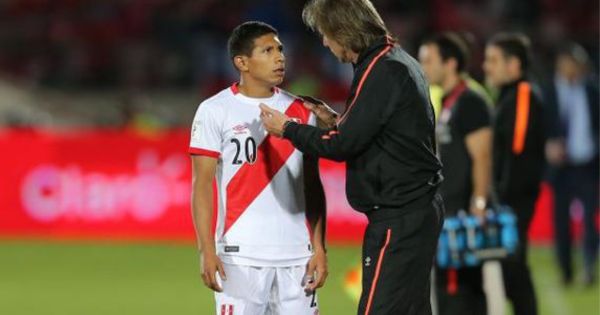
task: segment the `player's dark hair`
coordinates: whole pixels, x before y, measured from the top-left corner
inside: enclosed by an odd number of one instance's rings
[[[329,37],[340,43],[343,47],[348,48],[357,53],[361,53],[376,42],[380,38],[389,34],[389,33],[382,19],[372,4],[369,0],[311,0],[305,6],[302,13],[302,17],[305,24],[311,29]]]
[[[228,49],[229,55],[232,60],[237,56],[243,55],[246,56],[251,56],[253,50],[255,45],[254,43],[255,39],[267,34],[273,34],[277,35],[278,33],[276,29],[267,23],[256,21],[248,21],[237,26],[232,32],[228,40]]]
[[[468,63],[469,57],[469,52],[468,47],[464,40],[461,37],[454,33],[442,33],[431,38],[423,42],[424,45],[432,44],[437,46],[442,60],[446,62],[451,59],[455,59],[457,64],[457,72],[461,72],[465,71]]]
[[[487,45],[497,47],[502,51],[505,58],[514,57],[520,61],[522,72],[528,72],[531,62],[531,43],[529,39],[526,35],[519,33],[499,33],[491,38]]]

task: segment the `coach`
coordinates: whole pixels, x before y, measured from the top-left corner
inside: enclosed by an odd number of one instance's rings
[[[379,14],[369,0],[312,0],[303,9],[303,19],[310,28],[320,33],[324,44],[342,63],[353,63],[354,76],[345,112],[339,118],[324,104],[313,100],[305,103],[330,127],[326,130],[296,123],[281,113],[263,104],[261,116],[267,132],[290,140],[296,148],[307,154],[347,162],[347,195],[352,208],[365,213],[369,221],[363,243],[363,272],[362,291],[358,314],[396,314],[411,315],[432,314],[429,299],[430,272],[443,217],[443,205],[436,189],[442,179],[440,174],[441,164],[436,156],[434,126],[434,115],[428,92],[428,85],[419,64],[393,41]]]

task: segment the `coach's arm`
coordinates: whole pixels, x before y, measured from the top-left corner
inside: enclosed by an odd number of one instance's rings
[[[212,157],[197,155],[192,155],[192,192],[191,196],[192,216],[196,232],[198,248],[200,255],[200,265],[202,280],[207,287],[220,293],[222,290],[217,281],[216,274],[218,272],[222,280],[227,280],[222,263],[216,252],[214,236],[211,232],[211,228],[213,213],[213,182],[215,175],[218,160]]]
[[[354,158],[372,146],[379,134],[386,126],[390,118],[397,112],[410,105],[410,102],[415,95],[416,84],[407,71],[405,67],[396,66],[392,67],[376,65],[360,91],[356,95],[342,116],[338,119],[335,127],[327,130],[308,125],[295,122],[284,114],[264,104],[260,104],[262,121],[265,128],[270,134],[290,140],[295,147],[304,153],[337,161],[346,161]],[[323,120],[317,108],[311,110]],[[309,110],[311,106],[307,106],[305,100],[305,105]],[[336,115],[330,112],[329,116]],[[332,124],[326,124],[328,128]]]

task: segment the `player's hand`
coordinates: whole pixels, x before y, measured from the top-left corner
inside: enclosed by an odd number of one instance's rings
[[[226,280],[226,275],[224,271],[223,265],[219,257],[215,253],[211,253],[203,252],[201,255],[201,276],[204,283],[206,287],[217,292],[222,292],[222,289],[217,280],[217,272],[222,280]]]
[[[322,250],[316,251],[309,261],[307,265],[305,291],[308,293],[313,292],[317,289],[322,287],[324,284],[328,275],[327,257],[325,252]]]
[[[300,96],[303,100],[303,105],[317,116],[318,120],[319,127],[327,129],[333,128],[336,124],[338,116],[338,113],[336,112],[323,101],[309,96]]]
[[[263,123],[267,132],[272,135],[279,137],[283,137],[284,127],[284,123],[291,119],[284,114],[277,110],[273,109],[266,105],[261,103],[259,106],[261,110],[260,116]]]
[[[486,210],[484,207],[483,209],[472,205],[470,208],[470,214],[480,219],[482,223],[485,223],[486,219],[485,215],[486,211]]]

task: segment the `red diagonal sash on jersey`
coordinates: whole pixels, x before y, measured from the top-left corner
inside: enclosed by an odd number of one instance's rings
[[[225,220],[224,235],[229,229],[272,180],[275,175],[284,165],[295,149],[291,143],[287,140],[267,135],[257,150],[257,158],[254,164],[245,163],[236,173],[227,186],[226,216]],[[302,100],[295,100],[288,108],[285,114],[290,117],[299,118],[301,123],[307,123],[310,113],[303,105]]]

